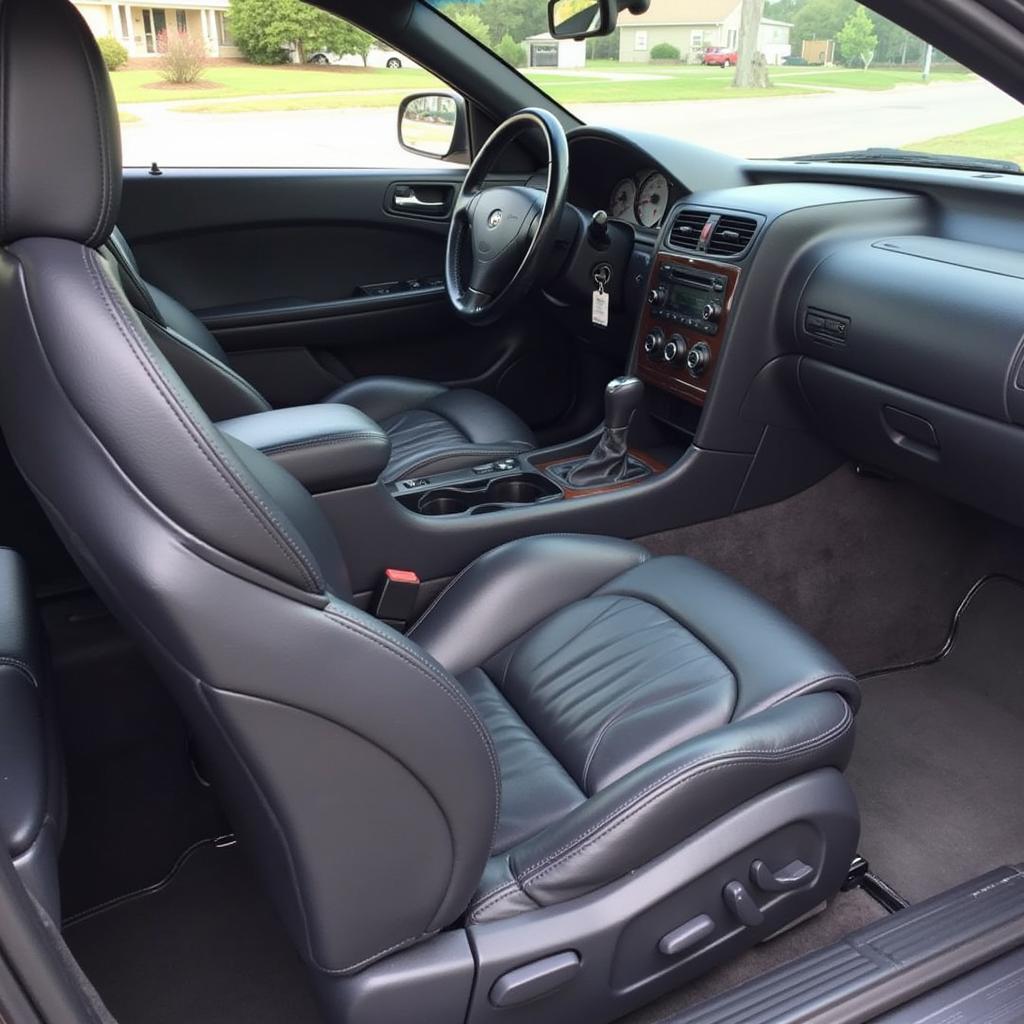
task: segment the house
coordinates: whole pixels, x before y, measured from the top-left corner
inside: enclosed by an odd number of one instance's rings
[[[639,17],[623,10],[618,19],[620,30],[619,57],[620,62],[645,62],[650,60],[650,49],[660,43],[669,43],[679,49],[684,61],[699,63],[703,52],[709,47],[725,47],[734,50],[738,43],[742,5],[741,0],[652,0],[650,9]],[[758,46],[769,64],[778,64],[791,53],[790,36],[791,24],[763,17],[759,31]]]
[[[529,67],[582,68],[586,62],[586,40],[562,39],[557,40],[545,33],[528,37],[524,42],[527,52]]]
[[[178,0],[174,7],[152,6],[116,2],[112,0],[75,0],[74,5],[81,13],[97,37],[112,36],[125,44],[130,57],[156,56],[158,49],[158,37],[165,31],[177,31],[196,35],[204,40],[208,53],[213,57],[239,57],[240,53],[231,35],[227,17],[230,0]]]

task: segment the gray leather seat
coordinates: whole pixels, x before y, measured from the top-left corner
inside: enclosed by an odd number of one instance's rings
[[[606,1020],[759,941],[832,896],[846,876],[857,838],[857,810],[841,772],[851,752],[857,684],[825,650],[736,583],[688,558],[652,558],[630,541],[588,537],[537,537],[505,545],[466,568],[405,637],[353,606],[342,552],[312,497],[281,467],[217,429],[142,324],[103,248],[117,216],[120,176],[118,131],[110,87],[91,35],[66,0],[0,0],[0,61],[3,65],[0,256],[0,423],[18,465],[92,584],[151,654],[191,724],[230,816],[333,1018],[351,1023],[391,1020]],[[677,926],[685,925],[692,947],[681,956]]]
[[[389,481],[447,471],[533,450],[537,444],[532,432],[522,419],[495,399],[479,391],[464,388],[452,389],[436,383],[395,376],[374,376],[349,382],[323,398],[322,402],[352,405],[378,423],[389,436],[393,452],[381,479]],[[265,398],[229,365],[227,355],[215,337],[195,315],[173,297],[143,279],[134,255],[124,236],[115,227],[104,249],[114,259],[123,289],[157,345],[211,419],[220,421],[271,409]]]

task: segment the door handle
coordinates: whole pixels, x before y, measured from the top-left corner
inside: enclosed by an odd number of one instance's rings
[[[392,188],[388,202],[389,209],[400,214],[439,219],[446,217],[451,208],[455,188],[447,184],[432,184],[406,183],[396,185]]]
[[[445,207],[448,204],[443,200],[434,202],[426,201],[419,199],[414,193],[406,195],[395,195],[394,200],[395,206],[401,209],[426,210],[437,210]]]

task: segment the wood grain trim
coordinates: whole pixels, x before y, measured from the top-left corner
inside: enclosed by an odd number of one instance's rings
[[[652,478],[647,476],[601,487],[577,489],[567,487],[564,482],[551,474],[547,474],[562,487],[564,498],[568,500],[621,490],[644,482]],[[646,453],[635,449],[629,449],[629,455],[641,462],[651,470],[651,474],[655,476],[664,471],[666,467],[663,463]],[[546,471],[551,467],[570,462],[579,462],[582,456],[573,456],[537,464],[537,468]]]
[[[715,335],[707,335],[678,324],[655,317],[651,304],[645,305],[634,342],[631,363],[632,372],[646,382],[699,406],[703,405],[720,361],[727,329],[741,274],[740,267],[697,257],[689,257],[678,253],[660,252],[652,262],[648,291],[656,288],[660,279],[661,266],[668,265],[723,275],[728,279],[722,299],[723,312]],[[688,348],[703,341],[711,349],[711,360],[708,370],[696,380],[683,364],[666,364],[659,356],[653,359],[643,351],[643,339],[655,328],[660,329],[667,340],[674,334],[682,335]]]

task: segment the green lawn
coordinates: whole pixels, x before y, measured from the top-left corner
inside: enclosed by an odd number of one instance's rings
[[[869,70],[781,68],[771,73],[775,81],[796,81],[804,85],[872,91],[886,91],[898,85],[925,85],[920,72],[915,70],[907,71],[889,69]],[[932,74],[931,81],[964,81],[965,74],[957,72],[937,72]]]
[[[944,154],[1009,160],[1024,166],[1024,117],[957,134],[946,135],[918,143],[907,145],[904,149]]]
[[[438,80],[427,72],[417,69],[362,69],[356,68],[318,69],[302,67],[265,67],[240,65],[211,67],[205,72],[206,87],[154,87],[160,80],[157,69],[117,71],[111,75],[118,104],[177,100],[302,93],[358,92],[373,89],[413,91],[439,85]]]

